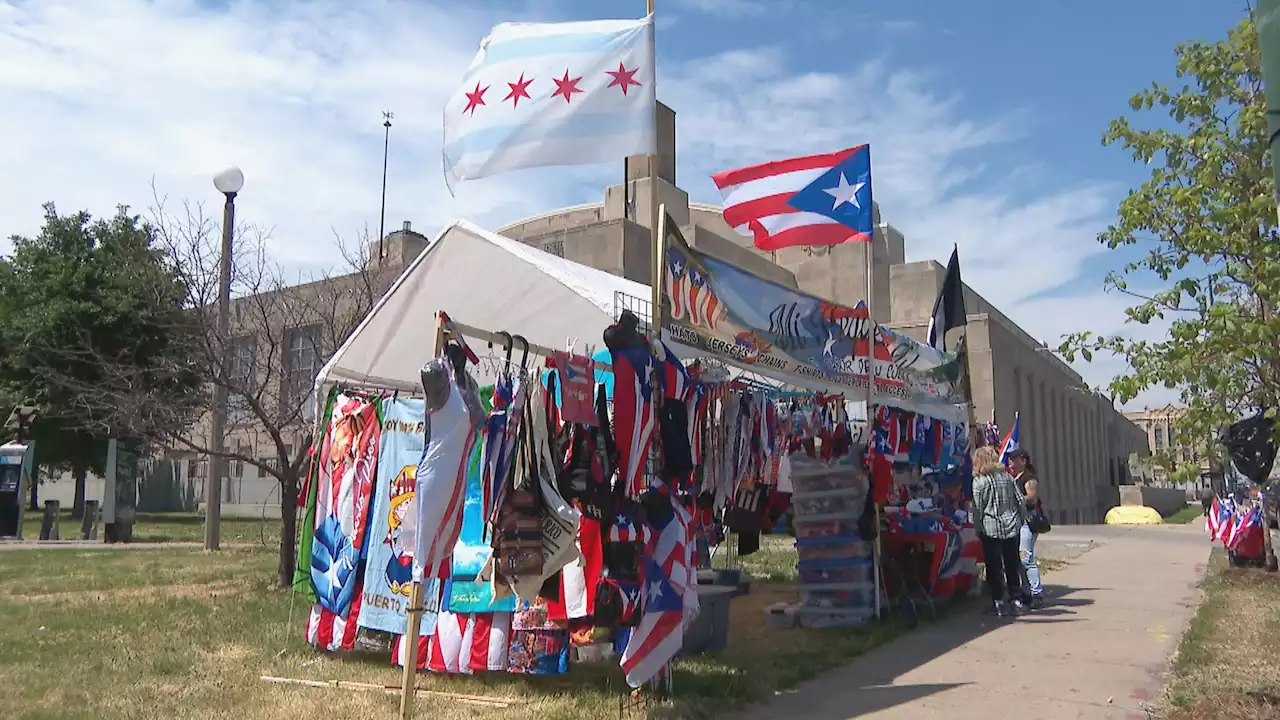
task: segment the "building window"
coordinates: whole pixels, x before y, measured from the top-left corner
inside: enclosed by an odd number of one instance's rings
[[[247,464],[243,458],[251,456],[252,448],[248,443],[243,441],[237,441],[234,452],[241,457],[231,458],[229,475],[243,479],[245,477]]]
[[[1163,427],[1157,426],[1154,432],[1154,451],[1158,453],[1163,452],[1165,445],[1165,432]]]
[[[291,329],[286,333],[283,386],[281,396],[282,412],[286,418],[293,416],[296,411],[300,417],[311,420],[313,405],[309,400],[312,393],[314,381],[321,367],[320,328],[315,325]]]
[[[226,413],[228,423],[234,425],[247,423],[253,419],[249,398],[257,394],[255,381],[257,344],[255,338],[245,337],[231,340],[228,350],[228,391]]]
[[[556,240],[545,243],[542,247],[543,251],[556,256],[563,258],[565,250],[563,240]]]

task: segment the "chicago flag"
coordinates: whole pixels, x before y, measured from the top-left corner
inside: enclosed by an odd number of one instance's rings
[[[652,16],[643,19],[560,23],[506,23],[496,26],[486,37],[458,89],[444,107],[443,157],[446,180],[452,182],[483,177],[519,168],[603,162],[656,151],[655,111],[656,107]]]

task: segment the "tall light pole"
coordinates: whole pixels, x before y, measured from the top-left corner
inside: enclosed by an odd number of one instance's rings
[[[244,183],[244,175],[238,167],[233,166],[217,174],[213,179],[215,188],[225,195],[222,229],[217,317],[217,329],[218,337],[214,343],[219,354],[219,372],[215,381],[209,445],[209,475],[205,484],[206,500],[205,550],[218,550],[220,545],[220,527],[222,471],[225,464],[224,452],[226,418],[228,395],[226,385],[229,355],[228,349],[230,292],[232,271],[233,241],[235,214],[234,200]]]
[[[389,133],[394,115],[391,111],[383,111],[384,121],[383,125],[385,129],[384,138],[384,162],[382,179],[381,200],[380,220],[378,244],[378,260],[381,261],[384,255],[385,220],[387,176],[389,149]]]

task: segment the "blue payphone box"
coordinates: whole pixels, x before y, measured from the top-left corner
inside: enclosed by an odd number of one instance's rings
[[[30,488],[34,442],[27,442],[11,442],[0,446],[0,539],[22,539],[23,501]]]

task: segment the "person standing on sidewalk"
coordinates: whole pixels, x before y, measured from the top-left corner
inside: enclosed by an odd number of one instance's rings
[[[975,520],[985,559],[987,580],[992,599],[992,608],[989,612],[998,616],[1014,614],[1027,609],[1023,598],[1027,595],[1021,583],[1022,574],[1019,559],[1019,534],[1027,519],[1025,500],[1016,483],[1000,462],[999,454],[993,447],[985,446],[974,450],[972,454],[973,474],[973,501]]]
[[[1030,596],[1030,602],[1033,608],[1043,607],[1043,590],[1038,564],[1035,553],[1037,534],[1028,522],[1021,527],[1019,539],[1019,550],[1020,562]],[[1024,497],[1028,516],[1042,508],[1038,492],[1038,476],[1029,454],[1026,450],[1020,448],[1010,452],[1008,456],[1009,468]]]

